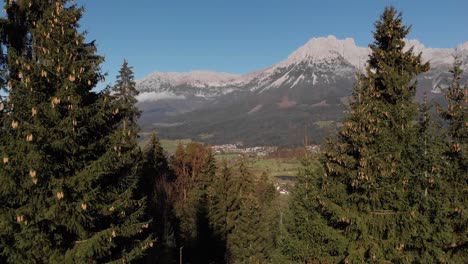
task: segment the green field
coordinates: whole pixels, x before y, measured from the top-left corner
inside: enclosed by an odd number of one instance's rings
[[[235,153],[227,153],[223,154],[216,154],[215,158],[219,161],[226,160],[230,163],[233,162],[234,162],[240,158],[241,156],[239,154]]]
[[[297,159],[282,159],[262,157],[245,157],[247,161],[248,166],[255,175],[260,175],[265,172],[269,177],[282,176],[296,176],[301,165],[300,161]],[[173,140],[161,139],[160,141],[163,148],[166,152],[170,155],[174,154],[178,144],[181,143],[185,145],[193,141],[190,139],[183,139]],[[215,156],[218,161],[226,160],[229,164],[233,164],[237,161],[243,157],[236,153],[226,153],[224,154],[218,154]],[[139,145],[144,146],[148,141],[150,135],[143,135]]]
[[[279,176],[296,176],[300,167],[302,166],[299,160],[295,159],[281,159],[271,158],[255,157],[257,158],[250,157],[246,157],[246,159],[248,166],[255,175],[260,175],[265,172],[268,176],[272,177]],[[227,160],[229,164],[233,164],[242,157],[238,154],[230,153],[228,154],[220,154],[216,155],[217,160]]]
[[[165,151],[170,155],[174,154],[177,147],[180,142],[184,145],[185,145],[193,141],[190,139],[180,139],[174,140],[160,139],[160,142],[164,150]],[[151,133],[140,133],[140,139],[139,143],[140,147],[145,148],[143,147],[147,144],[151,137]]]
[[[264,172],[271,177],[280,176],[296,176],[298,171],[301,166],[300,162],[297,160],[285,159],[257,158],[248,159],[249,166],[255,174],[260,175]]]
[[[313,123],[321,129],[333,126],[335,122],[333,121],[317,121]]]
[[[204,140],[212,138],[214,135],[212,134],[200,134],[198,137],[202,140]]]
[[[175,152],[177,147],[179,143],[185,145],[193,141],[190,139],[171,140],[161,139],[160,141],[162,146],[164,150],[170,154],[176,153]]]

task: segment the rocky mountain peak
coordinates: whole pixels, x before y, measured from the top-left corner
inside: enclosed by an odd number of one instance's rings
[[[137,82],[139,86],[153,85],[153,87],[157,89],[164,85],[168,86],[172,86],[189,85],[192,87],[196,87],[201,88],[209,86],[217,86],[221,87],[239,77],[238,75],[228,73],[205,71],[192,71],[190,72],[156,72]]]
[[[329,62],[340,56],[357,68],[362,68],[366,63],[370,49],[357,46],[353,38],[348,38],[341,40],[330,34],[328,37],[324,37],[312,38],[304,45],[290,55],[286,60],[281,63],[282,65],[291,64],[297,64],[298,62],[307,61],[311,64],[317,64]]]
[[[309,88],[320,83],[329,85],[336,80],[336,77],[353,78],[356,70],[364,71],[371,51],[369,47],[359,47],[352,38],[339,39],[332,35],[325,37],[317,37],[310,40],[279,63],[265,69],[243,75],[205,71],[179,72],[156,72],[137,82],[137,87],[141,92],[152,93],[163,93],[165,99],[169,93],[172,97],[189,96],[211,98],[237,91],[247,90],[256,91],[260,93],[274,88],[283,87],[295,88],[308,85]],[[435,88],[444,77],[440,74],[447,73],[453,62],[454,56],[457,56],[464,61],[462,68],[468,72],[468,41],[455,48],[431,48],[427,47],[417,40],[407,39],[405,47],[406,51],[412,47],[415,53],[422,52],[423,60],[431,62],[431,79],[436,80],[431,86]]]

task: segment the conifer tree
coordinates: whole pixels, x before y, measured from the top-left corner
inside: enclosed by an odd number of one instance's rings
[[[133,191],[137,184],[137,168],[133,163],[141,157],[136,142],[134,129],[122,129],[121,120],[133,117],[129,114],[120,115],[108,91],[98,93],[91,91],[102,78],[99,66],[103,58],[97,55],[94,43],[85,43],[85,35],[78,32],[78,22],[84,10],[66,0],[42,1],[32,1],[26,0],[17,2],[7,1],[5,5],[10,25],[7,34],[14,35],[12,31],[18,23],[26,23],[26,40],[19,38],[8,38],[8,74],[7,79],[9,90],[5,111],[9,113],[2,121],[6,139],[0,150],[2,156],[0,198],[3,207],[0,213],[0,255],[9,263],[74,263],[130,262],[141,257],[145,250],[152,245],[152,238],[144,233],[149,222],[143,220],[145,199],[135,199]],[[26,22],[17,19],[25,13]]]
[[[418,108],[413,100],[417,84],[412,79],[417,75],[428,70],[429,64],[421,62],[421,54],[414,56],[412,48],[404,52],[405,40],[410,28],[404,25],[401,16],[393,7],[385,8],[380,20],[375,23],[374,43],[370,45],[371,53],[365,76],[360,76],[353,93],[353,101],[350,106],[350,113],[345,119],[336,139],[328,139],[323,151],[325,174],[317,200],[319,206],[320,222],[324,226],[320,229],[325,231],[332,237],[324,237],[317,240],[340,241],[340,245],[347,245],[344,254],[333,252],[337,262],[403,261],[409,254],[406,249],[412,230],[412,222],[418,217],[408,202],[409,181],[417,171],[414,145],[417,138],[417,127],[414,122]],[[336,229],[341,235],[327,231],[326,227]]]
[[[166,258],[171,259],[175,258],[171,253],[175,247],[175,218],[173,206],[173,173],[169,168],[168,162],[160,141],[156,133],[153,133],[149,141],[144,148],[142,156],[141,172],[140,172],[142,179],[139,184],[138,191],[142,196],[146,196],[148,200],[147,212],[154,220],[150,228],[159,243],[146,258],[151,262],[167,262]]]
[[[294,263],[328,263],[339,258],[344,255],[347,243],[340,231],[328,226],[320,214],[321,210],[321,192],[324,187],[323,169],[316,157],[305,157],[302,162],[302,168],[299,172],[295,185],[291,192],[290,206],[284,218],[285,233],[280,238],[280,247],[282,254]]]
[[[210,225],[215,235],[222,241],[226,241],[226,237],[228,232],[227,228],[227,224],[228,200],[230,181],[233,174],[232,169],[228,165],[226,160],[223,160],[221,164],[220,169],[215,175],[213,182],[213,184],[208,187],[207,195],[208,197],[208,214]]]
[[[411,222],[411,227],[406,244],[405,249],[412,260],[424,263],[428,263],[436,261],[443,262],[447,262],[447,257],[442,247],[450,240],[451,235],[451,231],[446,219],[448,215],[447,182],[443,172],[446,162],[443,156],[445,150],[444,141],[444,136],[442,132],[441,125],[437,124],[433,119],[431,111],[432,106],[427,101],[426,94],[423,102],[420,106],[420,114],[418,122],[418,136],[414,147],[416,150],[415,156],[419,158],[415,160],[417,171],[409,181],[410,188],[408,194],[408,202],[412,212],[417,215]]]
[[[138,188],[140,193],[148,198],[148,205],[147,212],[157,221],[153,223],[152,228],[161,243],[167,246],[173,245],[174,242],[173,225],[174,218],[171,198],[172,192],[172,182],[173,178],[165,155],[159,139],[155,133],[153,133],[148,143],[143,151],[142,165],[141,168],[142,179]]]
[[[223,260],[224,263],[268,263],[274,246],[277,216],[271,213],[276,191],[270,182],[263,178],[259,181],[250,171],[244,161],[240,161],[235,170],[224,160],[221,164],[220,169],[213,180],[212,184],[208,186],[207,190],[208,208],[208,217],[211,229],[218,244],[212,246],[219,251],[224,253],[224,258],[217,258]]]
[[[455,59],[454,65],[451,71],[452,75],[452,83],[445,93],[448,104],[447,109],[439,109],[442,116],[448,123],[448,135],[447,150],[444,154],[448,160],[448,165],[445,174],[448,185],[449,208],[450,212],[448,217],[451,223],[453,230],[453,237],[450,245],[446,245],[445,249],[452,255],[454,260],[458,261],[462,261],[468,257],[468,237],[467,233],[468,221],[467,209],[468,185],[468,105],[467,101],[468,89],[466,84],[462,86],[461,79],[462,75],[461,60]]]
[[[141,112],[136,106],[137,101],[136,97],[139,93],[136,89],[136,84],[134,80],[134,75],[132,69],[128,64],[127,60],[125,60],[121,68],[117,77],[116,83],[112,89],[112,94],[114,98],[113,102],[116,104],[116,108],[118,111],[115,115],[123,116],[122,125],[124,129],[131,129],[137,132],[137,127],[138,127],[136,122],[139,117]]]
[[[253,262],[264,263],[270,263],[275,249],[277,246],[276,242],[279,234],[279,227],[280,211],[277,210],[279,205],[278,196],[275,187],[265,172],[260,177],[256,177],[255,188],[255,195],[259,204],[258,213],[258,226],[256,229],[256,234],[257,238],[254,245],[255,254],[252,259]]]
[[[256,252],[253,249],[253,245],[255,238],[254,223],[257,222],[256,216],[253,211],[257,208],[258,204],[254,196],[254,181],[253,177],[248,170],[244,161],[241,159],[237,172],[230,181],[231,188],[229,190],[230,197],[228,197],[228,202],[229,208],[226,221],[228,230],[230,230],[227,236],[227,246],[229,259],[231,259],[233,263],[249,263],[249,258],[254,256]]]
[[[252,175],[244,160],[241,160],[238,166],[237,171],[228,182],[229,186],[226,203],[226,257],[230,263],[267,263],[271,247],[274,239],[266,234],[273,225],[266,225],[265,209],[272,201],[260,201],[261,194],[256,191],[264,187],[258,187],[259,183],[254,175]],[[263,192],[263,197],[270,196]]]
[[[196,215],[197,225],[196,230],[197,228],[196,244],[193,249],[194,255],[194,260],[199,263],[218,263],[223,261],[224,253],[222,242],[215,234],[210,224],[209,217],[209,194],[210,190],[213,186],[217,169],[216,160],[211,148],[207,146],[199,176],[190,194],[196,202],[194,205],[197,209]]]

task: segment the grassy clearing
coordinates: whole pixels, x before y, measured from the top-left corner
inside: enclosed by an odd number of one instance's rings
[[[240,158],[242,157],[239,154],[235,153],[226,153],[224,154],[216,154],[215,157],[218,161],[226,160],[227,161],[230,163],[234,162]]]
[[[212,138],[214,135],[212,134],[200,134],[198,137],[201,139],[199,140],[204,140]]]
[[[160,139],[160,142],[164,150],[169,154],[174,154],[177,147],[180,142],[184,145],[188,144],[189,143],[193,141],[190,139],[180,139],[172,140],[164,139]],[[140,133],[140,137],[139,144],[141,148],[144,148],[149,141],[151,137],[151,133]]]
[[[302,166],[298,160],[290,160],[278,159],[258,158],[248,159],[249,164],[255,174],[262,174],[263,172],[267,173],[270,177],[281,176],[293,176],[297,175],[298,169]]]
[[[179,143],[185,145],[193,141],[190,139],[181,139],[173,140],[161,139],[160,141],[162,146],[164,150],[170,154],[174,154]]]
[[[321,129],[333,126],[335,122],[333,121],[318,121],[313,123]]]
[[[302,166],[299,160],[293,159],[279,159],[275,158],[253,157],[246,157],[247,164],[253,174],[260,175],[265,172],[269,177],[284,176],[296,176],[298,172],[298,169]],[[230,153],[228,154],[219,154],[215,156],[218,161],[226,160],[230,164],[234,164],[243,157],[238,154]]]
[[[268,158],[262,157],[246,157],[248,165],[252,172],[256,175],[260,175],[265,172],[272,180],[276,180],[275,176],[296,176],[299,168],[302,166],[299,160],[295,159]],[[173,140],[161,139],[160,141],[163,148],[166,152],[170,155],[174,154],[178,144],[181,143],[185,145],[193,141],[190,139],[181,139]],[[239,160],[242,156],[236,153],[228,153],[224,154],[218,154],[214,157],[219,161],[225,160],[231,165],[235,163]],[[140,142],[140,146],[143,147],[145,146],[150,138],[150,134],[142,136]]]

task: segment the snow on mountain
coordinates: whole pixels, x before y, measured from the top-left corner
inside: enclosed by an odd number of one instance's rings
[[[222,87],[229,83],[238,77],[238,75],[227,73],[222,73],[206,71],[193,71],[189,72],[156,72],[150,75],[137,83],[140,85],[149,84],[154,84],[156,89],[163,85],[179,86],[180,85],[189,85],[193,87],[204,88],[202,87],[215,86]]]
[[[281,62],[266,69],[243,76],[237,80],[237,84],[242,84],[248,87],[252,91],[264,92],[272,88],[283,86],[296,87],[300,84],[309,82],[313,86],[320,82],[330,82],[333,76],[349,76],[353,77],[353,73],[364,66],[369,53],[369,49],[356,46],[353,39],[349,38],[341,40],[332,35],[325,37],[313,38]]]
[[[354,66],[359,69],[363,67],[367,61],[370,50],[369,48],[358,47],[352,38],[347,38],[343,40],[338,40],[334,35],[330,35],[326,37],[313,38],[304,45],[294,52],[285,60],[277,66],[283,67],[292,64],[296,64],[303,61],[307,61],[311,64],[331,63],[333,59],[335,59],[340,56]]]
[[[205,71],[195,71],[183,73],[169,72],[155,72],[137,83],[138,89],[143,92],[169,92],[177,96],[192,96],[209,98],[240,90],[248,90],[260,93],[269,89],[286,86],[290,88],[297,87],[309,83],[312,87],[319,83],[330,83],[335,78],[354,76],[356,71],[365,69],[370,52],[370,48],[357,46],[352,38],[339,39],[331,35],[327,37],[313,38],[282,61],[277,64],[265,69],[244,75],[238,75]],[[406,50],[413,46],[415,53],[422,52],[423,60],[431,63],[432,75],[439,75],[451,67],[455,54],[466,61],[461,67],[468,71],[468,41],[455,48],[432,48],[426,47],[417,40],[406,40]]]
[[[456,53],[456,49],[444,48],[429,48],[417,40],[412,39],[410,40],[406,40],[406,44],[404,50],[407,50],[413,46],[413,52],[418,53],[422,52],[422,57],[423,61],[429,61],[432,66],[447,65],[452,65],[454,56]]]
[[[455,49],[455,54],[463,63],[461,66],[465,73],[468,73],[468,42],[465,42],[465,43],[458,45]]]
[[[178,95],[168,91],[163,91],[159,92],[141,92],[138,96],[137,94],[136,99],[140,102],[154,102],[159,100],[170,99],[186,99],[186,97],[182,95]]]
[[[156,72],[151,74],[143,79],[136,82],[137,88],[143,93],[151,93],[140,98],[144,100],[150,98],[170,99],[172,98],[177,99],[184,96],[207,97],[211,97],[232,92],[234,89],[227,87],[240,76],[228,73],[222,73],[206,71],[193,71],[189,72]]]
[[[422,58],[424,62],[429,62],[431,67],[430,71],[419,76],[418,78],[421,82],[419,93],[428,92],[435,94],[441,94],[443,89],[449,86],[447,81],[451,79],[451,75],[449,72],[453,65],[455,56],[462,61],[461,69],[462,68],[466,74],[468,71],[468,42],[461,44],[454,48],[433,48],[427,47],[418,40],[406,40],[406,45],[404,49],[405,51],[412,47],[415,53],[422,53]]]

